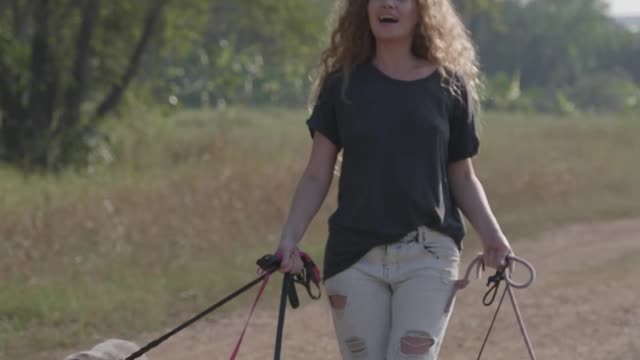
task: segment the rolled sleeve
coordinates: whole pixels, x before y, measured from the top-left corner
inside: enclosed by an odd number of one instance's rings
[[[448,163],[451,163],[472,157],[478,154],[479,150],[479,138],[476,123],[476,115],[469,106],[471,102],[468,92],[463,88],[459,97],[452,95],[452,105],[449,120],[450,130],[448,152]]]
[[[339,148],[342,148],[342,143],[339,130],[338,122],[336,114],[336,105],[335,101],[336,97],[335,89],[337,80],[334,78],[328,78],[316,101],[311,114],[306,122],[312,139],[316,131],[320,132]]]

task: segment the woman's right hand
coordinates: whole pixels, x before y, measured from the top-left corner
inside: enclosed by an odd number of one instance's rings
[[[285,238],[280,241],[278,251],[281,256],[281,262],[279,271],[283,273],[297,273],[302,271],[303,267],[303,263],[298,250],[296,241],[289,239]]]

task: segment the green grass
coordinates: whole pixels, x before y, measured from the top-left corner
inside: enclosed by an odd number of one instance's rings
[[[274,250],[296,184],[306,162],[310,144],[305,111],[267,108],[218,111],[183,111],[167,117],[150,111],[130,114],[131,121],[114,125],[116,149],[105,157],[116,159],[110,167],[89,169],[86,173],[26,177],[5,166],[0,174],[0,358],[24,357],[57,348],[84,346],[107,337],[135,338],[139,334],[172,326],[214,302],[229,291],[254,277],[256,258]],[[597,117],[559,118],[544,116],[488,113],[484,115],[481,153],[475,163],[497,216],[508,235],[514,239],[564,223],[640,215],[640,169],[637,165],[640,148],[640,121],[633,118]],[[335,206],[335,186],[326,204],[313,223],[302,246],[320,262],[327,217]],[[246,304],[251,294],[224,308],[230,310]],[[270,295],[277,294],[277,286],[270,287]],[[473,232],[465,243],[474,244]]]

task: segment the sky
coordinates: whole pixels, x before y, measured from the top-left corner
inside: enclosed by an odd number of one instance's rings
[[[613,15],[640,15],[640,0],[608,0],[610,6],[610,10]]]

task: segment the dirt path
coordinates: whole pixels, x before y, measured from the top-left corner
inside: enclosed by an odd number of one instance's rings
[[[593,224],[580,224],[569,226],[516,242],[514,246],[517,254],[531,261],[537,269],[538,279],[531,288],[516,293],[535,349],[539,359],[596,359],[623,360],[640,359],[640,237],[640,219]],[[302,360],[338,359],[337,346],[332,333],[331,316],[325,299],[311,303],[305,296],[302,301],[307,304],[300,309],[288,312],[282,359]],[[149,354],[152,360],[188,359],[201,360],[227,359],[245,319],[245,313],[237,313],[217,321],[201,324],[180,334]],[[475,359],[494,309],[484,307],[480,301],[486,289],[482,281],[476,281],[459,295],[440,358],[447,360],[463,360]],[[528,359],[510,304],[505,304],[483,358],[488,359]],[[263,309],[254,315],[238,359],[268,359],[272,357],[277,312]],[[462,266],[467,266],[471,254],[467,253]],[[141,343],[149,339],[140,339]]]

